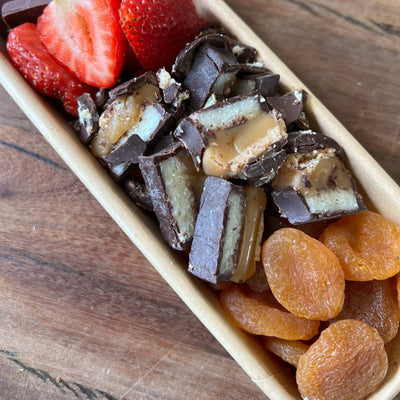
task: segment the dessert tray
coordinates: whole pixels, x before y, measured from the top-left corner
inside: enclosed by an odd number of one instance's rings
[[[30,87],[8,61],[4,41],[2,39],[0,59],[0,82],[54,149],[132,241],[192,311],[261,389],[271,400],[292,399],[300,399],[293,376],[288,376],[282,366],[274,357],[267,354],[256,339],[234,327],[223,310],[216,293],[210,287],[187,272],[187,261],[164,242],[154,221],[133,203],[115,183],[91,153],[83,145],[64,117]],[[242,42],[254,46],[258,51],[259,58],[269,70],[280,75],[280,83],[285,92],[301,88],[307,91],[306,112],[313,129],[333,138],[345,149],[349,166],[358,183],[360,190],[369,209],[377,211],[395,223],[400,224],[400,188],[362,147],[355,139],[288,68],[222,0],[195,0],[199,12],[209,20],[219,22]],[[389,371],[378,391],[371,395],[369,399],[390,400],[400,391],[400,340],[397,336],[390,345]]]

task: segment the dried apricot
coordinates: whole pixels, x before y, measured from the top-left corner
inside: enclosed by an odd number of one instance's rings
[[[320,237],[321,241],[334,252],[341,262],[345,275],[345,280],[363,281],[374,280],[383,280],[391,277],[397,274],[400,270],[400,227],[389,221],[379,214],[370,211],[366,211],[354,215],[341,218],[339,221],[328,226]]]
[[[236,326],[252,334],[268,336],[274,336],[289,340],[306,340],[311,338],[318,333],[319,321],[313,321],[298,317],[284,309],[274,298],[270,292],[258,293],[253,292],[245,285],[234,285],[223,290],[220,295],[220,299],[224,308]]]
[[[298,340],[286,340],[274,337],[263,337],[262,342],[264,347],[279,357],[283,360],[296,367],[298,363],[300,356],[304,354],[310,346]]]
[[[364,322],[377,329],[386,344],[397,335],[400,319],[400,315],[395,287],[393,282],[386,280],[380,281],[375,280],[366,282],[346,281],[345,298],[343,309],[334,320],[335,321],[346,319],[356,319]]]
[[[296,374],[296,379],[300,393],[303,399],[348,400],[361,400],[377,389],[387,373],[388,365],[388,359],[382,338],[376,330],[363,322],[355,320],[342,320],[331,325],[321,333],[320,337],[313,343],[305,354],[300,357]]]
[[[262,257],[266,275],[272,292],[279,303],[291,312],[300,317],[316,320],[327,320],[336,316],[341,310],[343,305],[345,284],[343,272],[339,261],[332,251],[317,240],[296,229],[290,228],[284,228],[275,232],[263,245]]]

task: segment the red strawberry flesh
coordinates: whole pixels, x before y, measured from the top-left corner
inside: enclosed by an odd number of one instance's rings
[[[48,54],[42,45],[38,34],[36,25],[30,23],[26,23],[15,28],[9,33],[7,41],[7,50],[12,63],[30,84],[35,89],[39,92],[54,98],[57,98],[61,100],[66,111],[77,117],[77,98],[86,92],[93,92],[93,88],[81,82],[68,71],[54,61]]]
[[[53,0],[46,8],[38,23],[38,30],[43,44],[49,53],[59,63],[68,69],[82,81],[95,87],[106,88],[113,86],[117,81],[124,63],[126,41],[119,25],[118,9],[120,0]]]

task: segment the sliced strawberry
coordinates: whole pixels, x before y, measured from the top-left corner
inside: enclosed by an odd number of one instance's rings
[[[155,71],[162,67],[170,68],[179,52],[187,42],[191,41],[198,34],[200,29],[206,22],[203,18],[198,15],[192,0],[122,0],[120,10],[120,21],[122,28],[138,59],[144,69]]]
[[[86,92],[93,92],[93,89],[80,81],[68,71],[57,63],[50,57],[41,43],[36,25],[28,22],[13,29],[9,34],[7,40],[7,50],[12,63],[30,84],[35,89],[39,92],[54,98],[61,100],[66,111],[77,117],[77,98]]]
[[[99,88],[107,88],[113,86],[117,81],[124,63],[126,44],[119,22],[118,9],[121,0],[57,0],[50,3],[44,11],[38,22],[38,30],[43,44],[49,53],[62,65],[68,69],[82,81]]]

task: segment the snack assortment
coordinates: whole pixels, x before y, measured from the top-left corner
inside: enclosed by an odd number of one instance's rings
[[[14,0],[4,3],[2,10],[3,21],[12,29],[7,38],[7,47],[12,63],[39,93],[61,100],[80,139],[133,201],[157,219],[163,239],[174,249],[187,254],[189,272],[207,282],[220,292],[220,302],[233,324],[251,334],[260,336],[264,347],[296,368],[296,381],[303,399],[363,399],[379,387],[388,370],[388,358],[384,345],[396,336],[400,320],[398,297],[400,262],[400,228],[374,212],[367,210],[355,181],[346,165],[345,151],[333,139],[311,129],[304,107],[308,95],[301,87],[282,94],[278,76],[258,61],[256,49],[238,41],[220,26],[206,24],[190,0],[182,0],[179,6],[172,1],[100,0],[46,2]],[[134,71],[129,66],[141,64]]]

